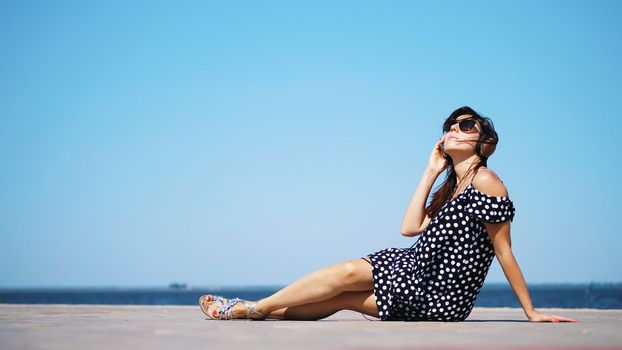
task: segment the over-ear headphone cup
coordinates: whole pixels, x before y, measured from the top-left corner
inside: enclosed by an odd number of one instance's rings
[[[481,150],[481,154],[485,157],[487,158],[491,156],[494,152],[496,148],[496,145],[492,144],[483,144]]]
[[[492,143],[495,141],[492,139],[488,139],[487,142],[479,142],[480,148],[480,154],[485,157],[487,158],[491,156],[494,152],[496,148],[496,144]]]

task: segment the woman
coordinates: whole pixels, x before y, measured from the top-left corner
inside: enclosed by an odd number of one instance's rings
[[[468,106],[453,111],[443,124],[444,136],[436,142],[421,180],[407,208],[401,228],[401,234],[408,237],[421,236],[411,248],[387,248],[358,259],[341,262],[309,274],[270,296],[253,303],[239,298],[229,300],[220,296],[204,295],[199,300],[202,311],[213,319],[249,318],[258,320],[269,318],[296,320],[318,320],[345,309],[357,311],[386,320],[420,321],[463,321],[469,316],[494,256],[496,256],[528,319],[533,322],[577,321],[569,318],[538,312],[532,305],[524,279],[511,250],[510,226],[515,210],[503,183],[494,172],[486,167],[488,158],[493,153],[498,142],[498,136],[490,119],[481,116]],[[435,180],[446,169],[446,179],[434,194],[429,205],[425,204]]]

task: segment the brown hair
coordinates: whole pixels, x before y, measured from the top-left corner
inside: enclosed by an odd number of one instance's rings
[[[471,172],[475,174],[481,166],[486,166],[488,157],[493,153],[498,141],[498,136],[490,119],[482,116],[468,106],[464,106],[453,111],[443,124],[443,131],[447,132],[460,115],[470,115],[470,119],[476,119],[481,128],[480,137],[476,145],[476,153],[480,161],[474,163],[467,171],[463,178],[466,178]],[[427,215],[432,218],[436,216],[446,201],[451,199],[457,185],[457,178],[451,157],[446,156],[447,166],[445,179],[433,194],[430,204],[425,209]]]

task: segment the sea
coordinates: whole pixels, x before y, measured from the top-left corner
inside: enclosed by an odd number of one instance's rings
[[[238,297],[247,300],[256,300],[269,296],[284,287],[282,286],[209,287],[193,287],[183,284],[175,284],[170,286],[149,288],[124,288],[120,287],[76,288],[0,288],[0,304],[93,304],[116,305],[198,305],[198,298],[204,294],[215,294],[230,298]],[[622,309],[622,283],[588,283],[586,284],[530,284],[528,288],[533,303],[536,308],[582,308],[605,309]],[[485,283],[476,300],[475,307],[521,307],[510,286],[506,284]]]

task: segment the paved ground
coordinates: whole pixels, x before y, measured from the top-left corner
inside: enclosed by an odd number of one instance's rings
[[[368,321],[359,312],[343,311],[320,321],[298,321],[276,320],[259,321],[243,320],[220,321],[208,320],[197,307],[183,306],[117,306],[95,305],[22,305],[0,304],[0,350],[21,349],[188,349],[203,348],[236,349],[370,349],[557,349],[622,349],[622,310],[562,309],[540,309],[580,320],[580,323],[529,323],[519,308],[475,308],[467,321],[458,323],[432,322],[396,322]]]

